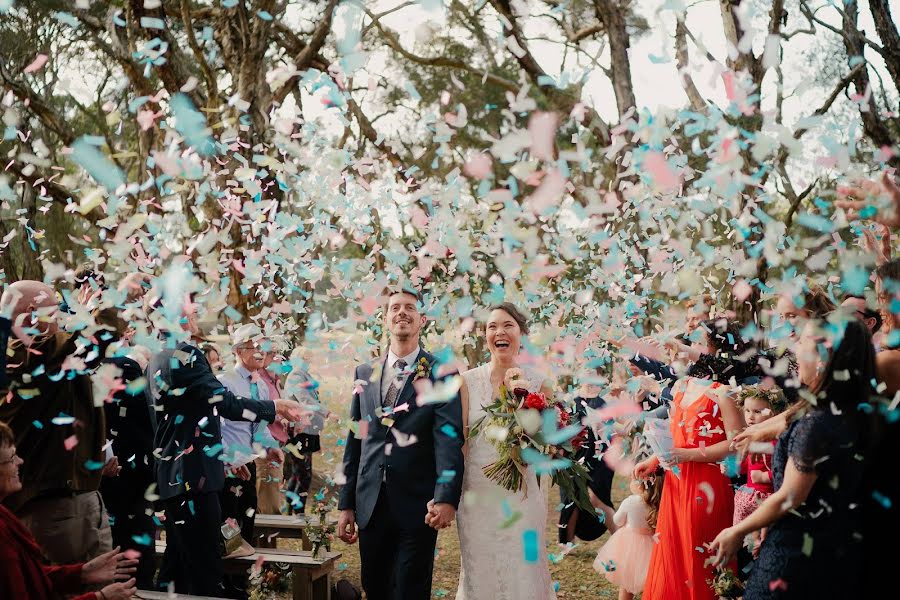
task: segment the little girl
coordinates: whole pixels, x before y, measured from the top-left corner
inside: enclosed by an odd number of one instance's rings
[[[733,524],[737,524],[746,518],[769,496],[774,492],[771,467],[771,455],[774,450],[774,441],[769,453],[748,453],[740,464],[740,475],[746,474],[746,482],[735,491]],[[756,425],[783,411],[787,402],[779,389],[763,389],[756,386],[747,386],[742,390],[740,397],[745,421],[748,426]]]
[[[652,479],[646,481],[632,480],[630,487],[632,494],[621,503],[613,518],[614,522],[618,528],[610,537],[598,553],[593,565],[594,569],[605,576],[607,580],[619,587],[619,600],[630,600],[642,591],[647,574],[654,542],[653,537],[663,489],[664,471],[660,468]]]

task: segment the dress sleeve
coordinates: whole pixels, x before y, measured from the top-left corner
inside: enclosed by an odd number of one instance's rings
[[[825,414],[818,411],[813,411],[800,419],[793,425],[788,443],[788,455],[793,461],[798,470],[805,473],[819,473],[823,465],[827,463],[829,455],[833,450],[833,428]]]
[[[81,579],[83,564],[71,564],[73,565],[53,566],[42,565],[44,572],[51,584],[54,591],[61,594],[70,594],[83,589],[83,585]]]

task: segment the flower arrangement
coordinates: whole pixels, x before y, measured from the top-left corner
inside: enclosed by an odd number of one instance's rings
[[[424,378],[428,378],[431,371],[431,366],[428,361],[426,357],[421,357],[415,365],[415,373],[412,381],[416,381]]]
[[[289,564],[268,562],[263,564],[260,568],[253,568],[250,575],[249,582],[251,590],[249,596],[249,600],[267,600],[274,597],[278,594],[286,592],[290,590],[291,578],[291,568]]]
[[[584,510],[594,513],[587,490],[588,473],[584,465],[569,458],[582,446],[587,438],[587,430],[579,423],[570,423],[571,416],[560,402],[555,402],[542,393],[529,392],[519,369],[510,369],[500,390],[499,396],[485,409],[486,415],[473,425],[469,436],[483,435],[491,441],[499,453],[499,459],[483,468],[484,475],[509,491],[518,492],[523,490],[525,471],[530,464],[540,472],[550,472],[553,483],[557,485]]]
[[[730,568],[717,568],[713,579],[706,580],[718,598],[728,599],[739,598],[743,595],[744,589],[744,585]]]
[[[331,551],[331,544],[334,539],[336,531],[336,525],[328,520],[328,515],[332,507],[323,501],[318,501],[313,510],[313,517],[308,519],[304,529],[304,533],[311,544],[312,556],[314,560],[324,560],[326,552]]]

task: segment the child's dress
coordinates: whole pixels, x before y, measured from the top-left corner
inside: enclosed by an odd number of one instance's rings
[[[741,473],[746,473],[747,479],[746,483],[736,490],[734,498],[734,509],[733,524],[737,524],[753,513],[760,504],[774,492],[771,467],[772,455],[764,454],[748,454],[741,465]],[[769,483],[752,483],[751,472],[766,472],[769,476]]]
[[[638,594],[642,592],[647,574],[654,543],[653,538],[653,530],[649,528],[647,521],[650,508],[639,495],[631,495],[623,501],[614,516],[614,521],[619,527],[599,551],[593,565],[594,569],[605,576],[608,581],[634,594]]]

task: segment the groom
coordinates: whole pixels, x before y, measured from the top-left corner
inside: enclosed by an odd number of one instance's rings
[[[362,584],[370,600],[429,600],[437,530],[449,526],[453,521],[460,498],[464,465],[461,405],[458,395],[448,402],[417,405],[414,380],[424,378],[434,381],[434,357],[419,347],[419,336],[426,319],[419,311],[420,298],[416,292],[404,290],[389,294],[383,321],[391,336],[387,358],[381,358],[380,378],[372,364],[358,365],[354,379],[364,383],[354,391],[351,406],[351,417],[359,426],[358,433],[349,432],[344,455],[345,483],[340,496],[338,534],[346,543],[360,542]]]

